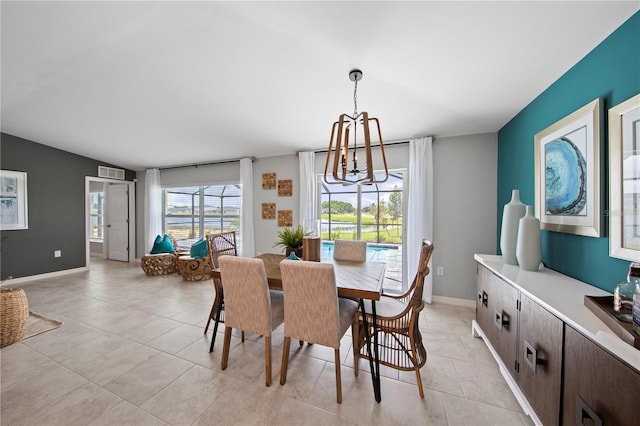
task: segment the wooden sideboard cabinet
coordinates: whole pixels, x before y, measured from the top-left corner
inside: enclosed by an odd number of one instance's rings
[[[478,264],[477,281],[476,319],[473,323],[473,332],[483,338],[499,365],[505,379],[526,413],[530,415],[534,423],[546,425],[625,425],[640,424],[640,351],[631,348],[608,329],[606,325],[584,306],[584,295],[605,296],[607,292],[547,269],[539,272],[522,271],[516,266],[504,264],[500,256],[490,255],[475,255]]]

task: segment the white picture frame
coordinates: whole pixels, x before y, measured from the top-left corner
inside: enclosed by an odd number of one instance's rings
[[[631,261],[640,262],[640,93],[633,97],[609,109],[608,115],[609,119],[609,208],[608,212],[610,230],[609,249],[610,256]]]
[[[28,229],[28,204],[27,181],[27,173],[7,170],[0,170],[0,231]]]
[[[603,101],[598,98],[535,135],[535,150],[534,154],[535,168],[535,210],[542,229],[592,237],[600,237],[601,229],[601,160],[600,153],[602,141],[600,118],[603,113]]]

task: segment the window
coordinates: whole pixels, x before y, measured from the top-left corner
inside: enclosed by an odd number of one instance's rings
[[[219,185],[172,188],[163,190],[163,231],[173,237],[181,247],[188,247],[196,240],[209,234],[227,231],[239,231],[241,191],[239,184],[231,184],[227,185]],[[240,246],[240,237],[237,233],[238,242]]]
[[[91,201],[89,234],[89,240],[103,242],[104,217],[104,192],[94,192],[90,193]]]
[[[387,267],[384,288],[393,292],[402,291],[406,286],[403,282],[402,270],[403,214],[403,199],[404,171],[393,171],[386,182],[369,185],[328,185],[321,179],[321,218],[322,240],[348,239],[368,241],[367,260],[387,262]]]
[[[387,181],[381,184],[365,185],[328,185],[322,181],[321,200],[322,234],[323,240],[347,239],[352,240],[358,239],[373,243],[383,243],[402,244],[403,239],[402,226],[403,211],[402,204],[403,182],[403,172],[391,172]]]

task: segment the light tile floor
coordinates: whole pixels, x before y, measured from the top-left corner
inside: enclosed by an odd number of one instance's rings
[[[261,424],[267,425],[312,424],[384,425],[399,424],[442,425],[517,425],[530,424],[500,374],[498,368],[481,339],[470,337],[470,325],[475,313],[470,309],[440,304],[428,305],[421,314],[420,325],[429,354],[426,366],[422,370],[426,398],[420,400],[414,374],[382,368],[382,403],[375,403],[368,367],[362,360],[360,377],[354,377],[350,336],[345,336],[342,347],[342,372],[343,404],[336,404],[333,350],[316,345],[293,345],[287,381],[283,387],[278,382],[282,341],[282,328],[275,330],[273,338],[273,385],[265,388],[263,341],[257,336],[247,336],[245,343],[233,337],[228,369],[221,371],[220,364],[224,327],[220,327],[213,354],[208,352],[212,330],[205,336],[203,330],[215,294],[211,282],[186,283],[178,275],[146,277],[138,265],[92,258],[91,271],[21,284],[28,296],[30,311],[65,323],[59,328],[0,349],[1,425],[162,425]]]

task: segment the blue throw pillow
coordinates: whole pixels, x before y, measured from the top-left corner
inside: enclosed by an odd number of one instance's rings
[[[191,246],[190,251],[190,257],[194,258],[195,259],[199,259],[205,257],[208,253],[207,241],[202,238],[201,238]]]
[[[150,254],[172,253],[176,252],[175,251],[171,238],[165,234],[164,237],[158,235],[154,241],[153,247]]]

